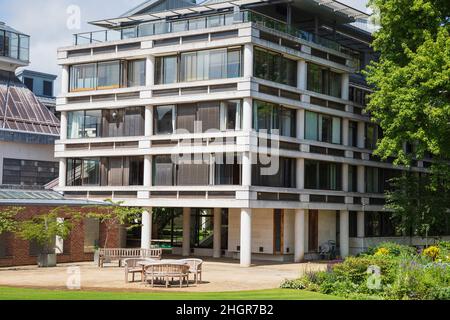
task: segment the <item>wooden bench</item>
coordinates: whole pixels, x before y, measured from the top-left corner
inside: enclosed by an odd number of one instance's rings
[[[162,279],[167,289],[169,286],[169,279],[179,279],[179,285],[181,289],[183,284],[185,281],[188,288],[189,284],[189,265],[181,263],[163,263],[161,264],[152,264],[145,267],[144,276],[144,280],[146,284],[150,281],[152,287],[154,287],[155,281]]]
[[[162,249],[135,249],[113,248],[105,248],[103,249],[99,249],[99,255],[98,266],[103,268],[105,262],[109,263],[113,261],[119,261],[119,268],[122,264],[122,260],[130,258],[147,258],[152,259],[161,260],[162,254]]]

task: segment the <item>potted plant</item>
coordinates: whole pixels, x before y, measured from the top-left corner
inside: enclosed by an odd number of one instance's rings
[[[30,220],[20,222],[18,228],[18,234],[20,238],[30,241],[35,241],[40,247],[40,252],[38,256],[38,267],[56,267],[56,255],[55,251],[56,247],[55,238],[59,237],[63,239],[67,238],[72,228],[72,222],[67,219],[62,219],[59,212],[63,208],[56,208],[46,214],[34,217]]]

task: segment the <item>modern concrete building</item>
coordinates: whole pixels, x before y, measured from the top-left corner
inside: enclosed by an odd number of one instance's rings
[[[250,266],[252,259],[293,260],[317,259],[326,248],[337,247],[337,254],[344,257],[385,239],[406,240],[397,236],[388,213],[383,211],[387,180],[401,171],[390,164],[378,161],[373,152],[380,131],[363,111],[368,88],[359,72],[374,56],[370,48],[371,34],[350,24],[367,18],[366,14],[335,1],[322,0],[269,1],[265,0],[208,1],[197,5],[183,1],[153,0],[144,3],[120,17],[91,22],[105,30],[75,35],[73,45],[58,49],[58,62],[62,67],[62,91],[57,100],[57,110],[61,112],[61,139],[56,142],[56,157],[60,159],[60,190],[68,197],[94,200],[109,198],[122,201],[127,205],[144,207],[142,234],[135,237],[145,249],[158,240],[170,243],[176,253],[240,258],[241,266]],[[416,162],[412,170],[423,171],[426,163]]]
[[[17,68],[29,65],[29,36],[11,28],[4,23],[0,23],[0,186],[11,188],[35,187],[39,188],[58,177],[58,162],[54,157],[54,144],[59,135],[59,121],[15,75]]]

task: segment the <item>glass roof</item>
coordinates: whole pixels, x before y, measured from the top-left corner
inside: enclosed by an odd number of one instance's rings
[[[13,73],[3,72],[0,71],[0,129],[4,129],[25,132],[59,136],[59,132],[60,122],[52,112],[40,102],[34,94],[17,79]]]

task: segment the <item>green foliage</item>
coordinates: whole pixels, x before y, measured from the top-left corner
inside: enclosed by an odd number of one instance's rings
[[[19,207],[8,207],[0,211],[0,234],[8,232],[13,232],[17,231],[18,223],[16,219],[17,215],[25,208]]]
[[[30,220],[19,222],[17,232],[20,238],[30,241],[36,241],[43,249],[43,253],[54,253],[55,245],[54,243],[56,236],[66,239],[70,233],[73,226],[73,222],[78,219],[78,214],[67,207],[58,207],[45,214],[34,217]],[[65,219],[65,217],[69,217],[69,219]],[[57,219],[62,218],[64,219]]]
[[[382,242],[377,245],[377,246],[369,248],[365,254],[363,255],[367,255],[372,256],[376,254],[376,252],[382,248],[387,249],[388,253],[389,256],[393,257],[408,256],[412,256],[416,254],[417,252],[415,248],[410,246],[402,245],[397,243],[389,242]]]
[[[86,207],[90,210],[86,217],[99,220],[101,224],[105,225],[106,229],[106,234],[105,238],[104,247],[106,247],[108,242],[110,231],[120,226],[125,226],[128,231],[135,228],[141,226],[142,208],[136,207],[131,207],[123,206],[123,202],[115,202],[109,199],[105,200],[109,205],[101,206],[92,206]]]

